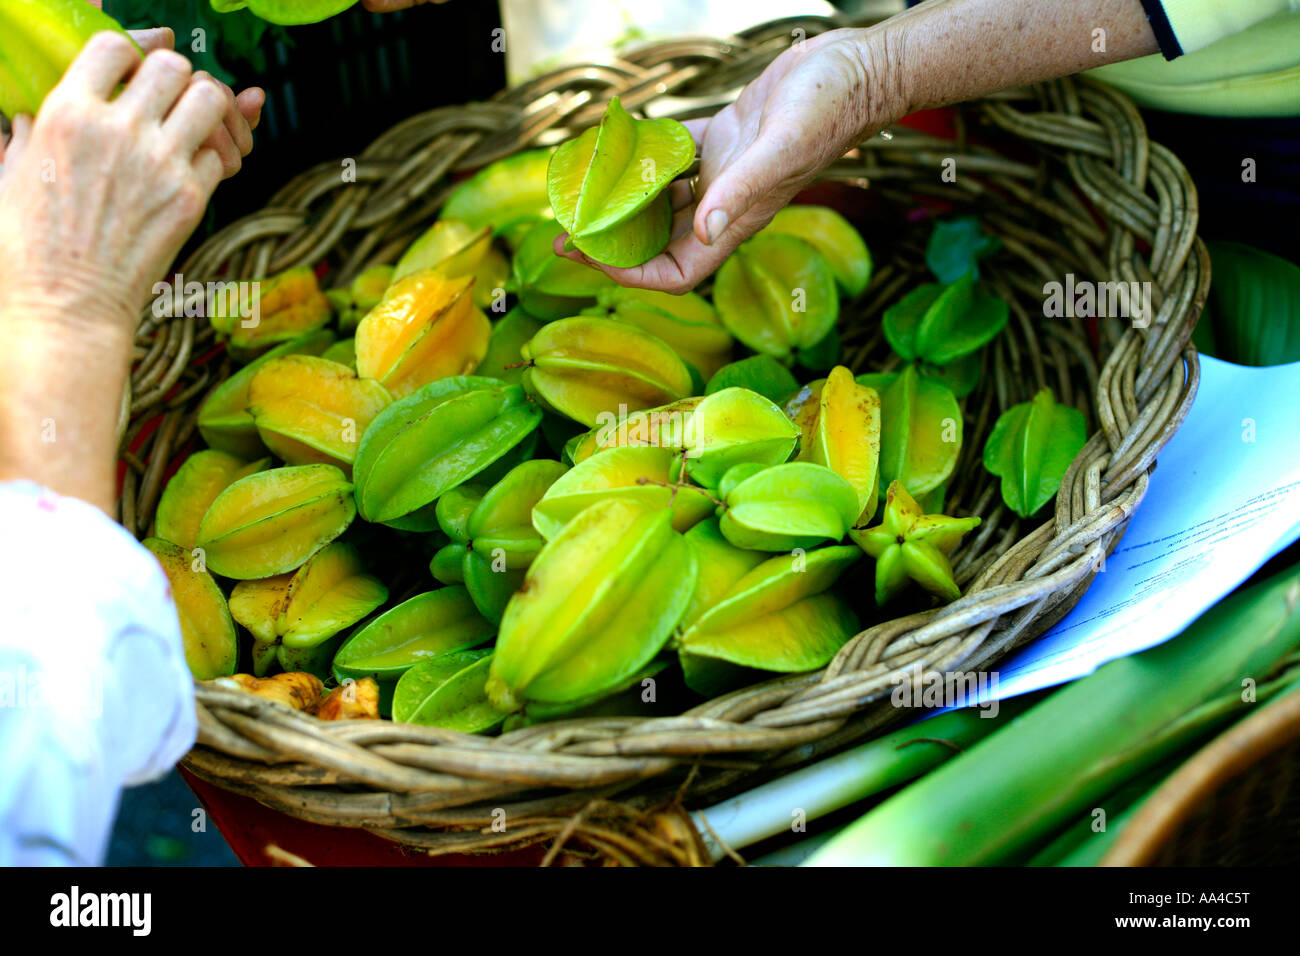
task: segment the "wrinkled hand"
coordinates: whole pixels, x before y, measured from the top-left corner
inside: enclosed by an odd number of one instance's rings
[[[196,71],[191,78],[192,83],[212,83],[219,88],[226,100],[226,109],[222,124],[204,144],[216,151],[222,162],[224,180],[230,178],[241,170],[243,158],[249,155],[253,147],[252,131],[257,128],[265,98],[264,90],[256,87],[245,89],[237,95],[227,86],[205,71]],[[170,28],[156,28],[151,30],[130,31],[133,37],[146,53],[159,49],[173,50],[173,34]]]
[[[213,137],[223,132],[231,101],[217,83],[193,76],[189,60],[169,50],[155,50],[142,60],[135,46],[120,34],[105,32],[93,37],[47,97],[36,117],[16,116],[0,182],[0,480],[27,479],[110,510],[114,497],[119,417],[139,310],[201,217],[225,170]]]
[[[701,162],[695,203],[687,183],[674,183],[671,193],[675,210],[672,239],[664,252],[641,266],[622,269],[598,265],[576,250],[563,252],[564,235],[556,241],[556,252],[599,268],[622,285],[680,293],[688,291],[713,272],[739,244],[759,230],[824,168],[896,117],[890,115],[882,91],[873,85],[873,68],[860,30],[835,30],[797,43],[778,57],[735,101],[710,118],[685,123],[696,139]]]
[[[260,121],[261,110],[265,103],[265,92],[257,87],[248,88],[236,96],[232,90],[204,70],[193,74],[192,82],[211,82],[218,85],[227,99],[227,108],[223,124],[204,145],[213,148],[222,160],[223,179],[231,178],[242,169],[242,158],[248,156],[253,147],[252,131],[256,129]],[[155,50],[174,50],[174,33],[169,27],[128,31],[146,54]],[[99,0],[89,0],[95,6],[101,6]]]
[[[219,83],[194,77],[188,60],[172,51],[156,50],[143,59],[123,36],[107,33],[94,36],[58,85],[51,91],[36,118],[17,116],[0,183],[0,306],[95,305],[84,314],[68,309],[81,323],[111,323],[130,340],[138,310],[198,222],[225,168],[218,146],[211,145],[224,129],[230,102]]]
[[[200,71],[193,76],[193,82],[210,81],[219,85],[228,98],[224,129],[217,130],[205,145],[216,150],[222,161],[224,179],[234,176],[242,167],[242,158],[250,154],[253,144],[251,132],[259,125],[261,109],[265,103],[265,91],[255,87],[244,90],[237,96],[229,88],[204,71]],[[160,28],[128,31],[146,54],[159,49],[174,50],[174,34],[170,28]],[[93,6],[102,9],[102,0],[86,0]]]

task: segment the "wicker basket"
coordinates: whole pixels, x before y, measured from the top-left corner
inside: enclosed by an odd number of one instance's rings
[[[958,107],[955,142],[901,127],[868,141],[825,175],[909,208],[922,201],[977,214],[1005,245],[983,270],[1011,306],[1011,323],[987,351],[982,386],[965,401],[965,441],[947,511],[983,515],[984,522],[953,557],[963,597],[950,605],[875,624],[852,639],[824,671],[765,682],[671,716],[599,718],[540,725],[488,738],[374,720],[326,723],[243,693],[198,685],[199,742],[184,763],[198,777],[310,822],[366,829],[430,853],[491,851],[547,840],[625,863],[706,862],[685,811],[842,748],[907,716],[889,704],[890,690],[915,666],[942,671],[986,669],[1060,619],[1079,599],[1146,493],[1157,455],[1184,417],[1196,393],[1199,363],[1189,341],[1209,285],[1209,258],[1196,236],[1196,193],[1179,160],[1146,137],[1140,114],[1123,95],[1085,79],[1068,79]],[[187,280],[254,278],[328,258],[339,286],[373,263],[390,261],[435,217],[455,174],[529,146],[560,141],[598,120],[609,96],[658,115],[703,115],[729,100],[788,44],[796,27],[810,35],[842,24],[803,18],[764,25],[730,41],[685,40],[648,46],[611,65],[581,65],[556,72],[479,104],[434,110],[397,125],[356,158],[356,183],[342,182],[338,164],[325,164],[294,179],[261,211],[216,234],[179,267]],[[190,444],[202,396],[231,369],[203,319],[158,320],[146,313],[138,341],[121,519],[136,534],[147,533],[169,463]],[[997,483],[979,464],[984,439],[999,412],[1045,386],[1086,414],[1091,436],[1064,478],[1050,519],[1022,523],[1002,505]],[[840,315],[846,363],[858,370],[887,366],[890,354],[879,330],[880,311],[924,279],[925,223],[903,224],[892,249],[868,235],[878,264],[871,286]],[[1068,273],[1087,279],[1151,282],[1155,315],[1141,330],[1119,320],[1042,319],[1043,285]],[[939,172],[949,156],[957,161],[957,182],[943,183]]]
[[[1172,774],[1145,800],[1100,863],[1107,866],[1273,866],[1300,863],[1300,734],[1300,692],[1293,691],[1220,734]]]

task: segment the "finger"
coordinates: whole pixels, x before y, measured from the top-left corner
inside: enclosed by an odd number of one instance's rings
[[[250,124],[243,114],[239,106],[238,101],[234,99],[232,93],[232,104],[225,117],[225,127],[233,143],[239,151],[241,157],[249,155],[253,148],[253,138]]]
[[[205,71],[197,71],[194,75],[192,83],[205,82],[214,84],[226,100],[226,108],[224,116],[224,129],[217,131],[216,137],[222,144],[222,148],[218,150],[226,166],[227,177],[238,171],[242,158],[252,150],[252,135],[247,122],[242,115],[237,98],[232,90]],[[204,145],[214,145],[211,140]]]
[[[209,137],[222,126],[227,105],[227,99],[214,84],[209,82],[198,82],[189,85],[163,123],[164,134],[170,146],[184,155],[192,154],[208,141]]]
[[[692,204],[694,200],[694,187],[692,181],[686,180],[679,180],[671,183],[669,189],[671,208],[676,212]]]
[[[7,143],[0,139],[0,173],[5,162],[11,163],[16,161],[30,131],[30,116],[20,114],[11,121],[10,135]]]
[[[223,179],[232,177],[242,169],[242,155],[232,139],[226,127],[222,125],[217,128],[202,145],[201,149],[210,149],[216,152],[222,163],[223,169]]]
[[[142,116],[160,121],[168,114],[191,81],[192,68],[190,63],[184,56],[168,50],[160,50],[149,54],[134,75],[116,104],[134,111]]]
[[[105,101],[140,63],[139,52],[130,40],[120,33],[105,31],[96,34],[90,39],[73,62],[56,88],[78,89]]]
[[[266,93],[260,88],[254,87],[242,91],[236,98],[241,112],[248,124],[250,130],[256,130],[260,122],[261,113],[266,101]]]
[[[5,162],[14,163],[21,155],[29,141],[32,129],[32,117],[24,114],[13,117],[10,141],[4,149],[3,158]]]
[[[670,236],[670,243],[692,232],[694,216],[694,209],[692,205],[687,206],[675,211]]]
[[[369,11],[379,13],[389,12],[409,8],[429,1],[427,0],[363,0],[363,6]],[[442,0],[435,0],[435,2],[442,2]]]
[[[695,216],[694,231],[700,242],[706,245],[717,243],[730,227],[737,223],[761,200],[769,195],[783,180],[790,160],[789,151],[775,142],[774,136],[761,136],[735,160],[715,175],[698,204]]]
[[[157,27],[145,29],[127,31],[130,35],[146,54],[155,50],[174,50],[174,34],[170,27]]]
[[[224,176],[224,166],[222,160],[215,150],[205,147],[198,150],[194,158],[193,165],[197,182],[204,200],[205,206]]]
[[[703,117],[684,121],[683,124],[691,135],[695,143],[697,155],[702,152],[705,134],[712,117]]]
[[[581,261],[603,272],[618,284],[629,287],[642,288],[678,294],[690,291],[714,271],[724,261],[731,250],[724,250],[722,244],[707,246],[701,243],[692,232],[687,231],[681,237],[671,242],[664,252],[640,266],[629,268],[615,268],[597,263],[585,257]]]

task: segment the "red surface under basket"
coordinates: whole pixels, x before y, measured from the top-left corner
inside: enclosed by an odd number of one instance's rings
[[[267,855],[267,847],[275,847],[317,866],[424,866],[447,867],[480,866],[537,866],[546,854],[547,845],[540,845],[502,854],[427,856],[361,830],[311,824],[270,809],[249,798],[218,788],[195,777],[181,768],[180,774],[205,807],[210,820],[219,830],[241,862],[247,866],[284,865],[285,859]]]

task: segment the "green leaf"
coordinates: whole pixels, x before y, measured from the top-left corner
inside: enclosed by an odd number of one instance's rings
[[[492,657],[491,650],[471,650],[452,653],[425,661],[411,667],[398,682],[394,691],[392,709],[393,721],[474,733],[489,730],[503,721],[506,716],[494,709],[488,701],[485,690]]]
[[[967,216],[952,220],[936,222],[927,245],[926,262],[932,273],[943,283],[951,283],[972,272],[978,277],[978,260],[987,257],[1001,248],[1002,243],[998,237],[985,234],[977,217]]]
[[[1262,250],[1241,243],[1215,241],[1208,244],[1212,262],[1212,282],[1205,312],[1201,316],[1195,341],[1202,351],[1229,362],[1251,366],[1280,365],[1300,360],[1300,266]]]
[[[220,13],[226,13],[246,8],[257,16],[269,22],[284,25],[302,25],[320,22],[343,12],[356,4],[359,0],[211,0],[212,9]]]
[[[1054,498],[1066,471],[1087,440],[1085,418],[1076,408],[1056,403],[1050,389],[1044,388],[1037,393],[1032,401],[1016,405],[1004,412],[995,423],[984,448],[983,460],[987,471],[1002,478],[1001,489],[1004,502],[1017,514],[1027,519]]]
[[[131,30],[163,26],[172,28],[179,48],[197,70],[205,70],[227,85],[236,84],[238,74],[259,73],[266,68],[264,41],[278,40],[291,46],[292,42],[283,26],[272,26],[246,9],[227,13],[216,9],[205,0],[169,0],[163,4],[155,0],[104,0],[104,11]],[[203,50],[195,52],[190,41],[196,30],[202,30],[206,41]]]

